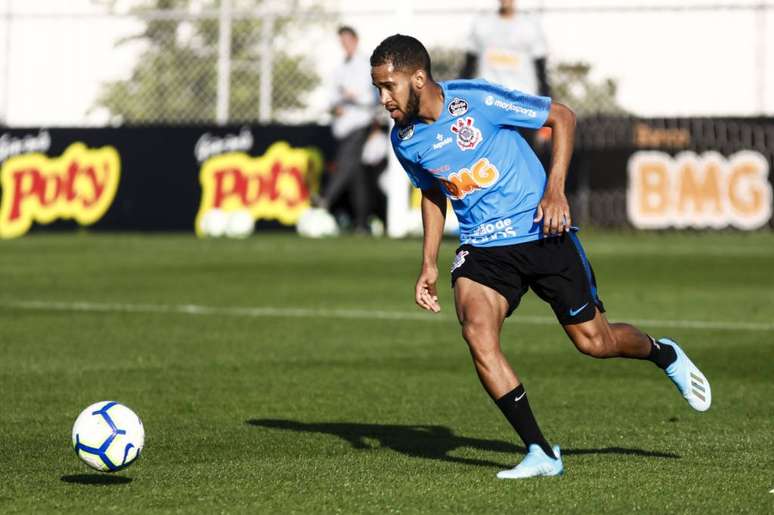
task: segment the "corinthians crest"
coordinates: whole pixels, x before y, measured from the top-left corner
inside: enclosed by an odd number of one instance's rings
[[[450,130],[457,135],[456,141],[459,148],[464,151],[475,149],[483,139],[481,131],[474,126],[474,120],[472,117],[458,118],[450,128]]]

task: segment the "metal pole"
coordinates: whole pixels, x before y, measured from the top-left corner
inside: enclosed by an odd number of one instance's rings
[[[269,11],[263,18],[261,26],[260,53],[260,75],[259,90],[260,94],[259,103],[259,121],[264,124],[269,123],[272,118],[273,74],[273,54],[271,42],[273,34],[275,13]]]
[[[766,78],[767,74],[766,37],[766,20],[768,13],[767,5],[762,0],[755,10],[756,26],[756,48],[755,52],[756,60],[756,73],[757,77],[756,84],[756,110],[759,115],[764,115],[766,112]]]
[[[386,215],[387,235],[392,238],[400,238],[408,235],[411,222],[410,215],[410,189],[408,179],[402,167],[395,156],[394,152],[390,151],[386,173],[388,186],[387,197],[387,210]],[[413,21],[413,7],[410,0],[400,0],[395,3],[395,26],[399,27],[407,33],[411,33],[410,26]],[[394,124],[390,119],[390,130]]]
[[[216,120],[219,125],[227,124],[229,117],[230,89],[231,57],[232,0],[221,0],[219,18],[218,60],[217,69],[217,89],[216,112]]]
[[[10,70],[11,48],[12,17],[10,0],[5,0],[5,6],[4,19],[5,27],[4,58],[1,72],[3,83],[3,95],[2,112],[0,112],[0,123],[9,124],[10,94]]]

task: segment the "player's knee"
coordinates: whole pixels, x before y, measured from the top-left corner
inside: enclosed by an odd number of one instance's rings
[[[461,330],[463,337],[468,344],[472,352],[475,354],[485,355],[491,353],[496,347],[496,338],[492,338],[492,330],[487,324],[481,321],[473,319],[466,319],[462,324]]]

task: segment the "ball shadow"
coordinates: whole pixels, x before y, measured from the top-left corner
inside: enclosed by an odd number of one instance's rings
[[[122,476],[116,476],[104,474],[78,474],[74,475],[65,475],[60,478],[62,482],[87,485],[117,485],[130,483],[133,478]]]

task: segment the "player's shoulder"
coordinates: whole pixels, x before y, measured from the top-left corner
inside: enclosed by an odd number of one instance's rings
[[[391,142],[394,150],[399,156],[411,159],[412,151],[420,138],[417,137],[418,127],[413,122],[404,126],[394,125],[390,133]]]
[[[458,79],[446,81],[444,83],[445,89],[451,93],[466,93],[474,95],[486,92],[507,91],[503,87],[496,84],[480,78],[474,79]]]
[[[491,106],[496,99],[508,99],[513,97],[515,92],[508,89],[498,84],[490,82],[484,79],[460,79],[445,82],[446,91],[451,103],[458,99],[471,103],[471,107],[487,106]]]

